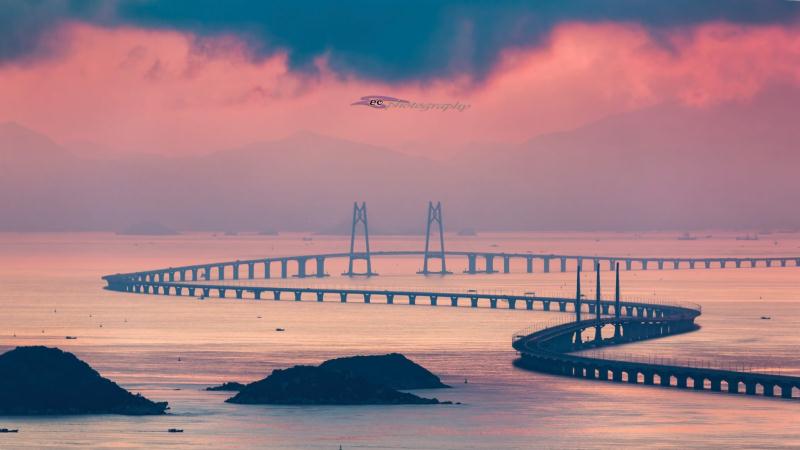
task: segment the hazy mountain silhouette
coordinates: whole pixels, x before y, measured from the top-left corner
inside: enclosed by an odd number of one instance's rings
[[[122,230],[137,222],[150,221],[181,230],[258,230],[263,229],[348,232],[353,200],[368,201],[371,225],[377,232],[410,233],[423,231],[427,200],[443,200],[447,228],[508,229],[654,229],[798,227],[800,214],[794,207],[800,199],[794,180],[800,167],[800,128],[793,123],[795,106],[800,98],[797,90],[780,88],[751,101],[699,108],[669,104],[613,116],[569,131],[540,136],[520,145],[483,147],[474,145],[448,161],[433,161],[379,147],[307,133],[205,155],[174,158],[155,155],[92,159],[77,156],[46,137],[16,124],[0,124],[0,230]]]

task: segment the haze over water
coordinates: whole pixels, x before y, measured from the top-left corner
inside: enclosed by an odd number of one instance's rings
[[[259,301],[127,294],[102,290],[101,275],[203,262],[344,251],[349,243],[344,237],[316,236],[305,242],[300,234],[274,236],[190,234],[172,237],[141,237],[81,233],[77,234],[0,234],[0,341],[3,351],[18,345],[54,345],[77,354],[105,376],[152,399],[169,401],[172,414],[162,417],[99,416],[31,418],[1,417],[0,426],[21,429],[19,434],[0,435],[0,448],[115,448],[137,446],[156,448],[381,448],[482,448],[650,446],[665,447],[800,447],[798,402],[561,378],[515,369],[510,339],[514,331],[533,324],[561,320],[561,313],[397,305]],[[623,295],[702,304],[701,331],[614,348],[607,353],[702,359],[765,367],[799,375],[798,347],[800,268],[771,268],[622,271]],[[418,394],[464,403],[450,406],[287,407],[230,405],[223,402],[230,394],[201,391],[208,385],[234,380],[248,382],[264,377],[273,369],[360,353],[384,353],[400,351],[439,375],[455,389],[422,391]],[[606,233],[490,234],[473,237],[447,236],[447,249],[624,256],[800,256],[800,234],[773,234],[756,241],[736,241],[733,234],[710,232],[713,238],[678,242],[674,233],[637,235]],[[457,273],[444,278],[418,276],[419,259],[381,258],[372,261],[379,278],[352,280],[338,276],[344,267],[327,262],[328,279],[274,279],[257,283],[398,286],[461,290],[507,290],[574,295],[574,273],[526,273],[463,276],[465,260],[448,259],[448,268]],[[422,237],[374,237],[373,250],[421,249]],[[611,299],[614,276],[604,269],[604,296]],[[184,434],[165,434],[169,427],[185,428]],[[594,286],[591,274],[585,275],[585,286]]]

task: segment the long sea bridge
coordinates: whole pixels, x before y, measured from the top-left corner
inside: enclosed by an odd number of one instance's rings
[[[518,367],[557,375],[607,381],[795,399],[800,397],[800,377],[727,368],[675,364],[658,358],[642,361],[611,359],[590,350],[689,332],[699,329],[694,320],[701,314],[700,305],[621,300],[619,281],[621,264],[629,271],[637,261],[644,270],[653,261],[660,270],[668,263],[675,269],[683,267],[682,262],[692,269],[698,264],[708,268],[714,263],[723,268],[729,263],[741,268],[746,260],[752,268],[761,263],[766,267],[794,265],[800,267],[800,258],[640,258],[564,255],[540,255],[525,253],[445,252],[440,205],[429,204],[428,226],[424,251],[370,251],[366,219],[366,205],[355,204],[350,251],[345,253],[275,257],[192,265],[103,276],[109,290],[142,294],[230,298],[260,300],[327,301],[439,306],[560,312],[570,314],[569,320],[516,332],[511,343],[520,355],[515,363]],[[532,272],[533,260],[541,259],[545,273],[549,271],[551,261],[560,261],[560,271],[567,271],[567,261],[573,261],[577,275],[575,297],[537,295],[533,293],[508,293],[449,290],[384,289],[374,287],[338,286],[273,286],[239,281],[271,278],[271,264],[280,263],[280,277],[325,277],[325,260],[335,258],[349,258],[347,276],[378,276],[372,269],[372,257],[389,257],[394,256],[423,256],[422,274],[447,274],[446,261],[448,257],[467,257],[467,274],[494,273],[494,258],[503,260],[503,272],[509,273],[511,258],[525,258],[527,271]],[[588,301],[581,292],[581,273],[584,261],[590,261],[596,273],[596,298]],[[601,299],[600,279],[603,266],[613,269],[616,274],[615,299]],[[355,252],[356,226],[363,222],[366,247],[364,251]],[[434,251],[430,250],[431,224],[439,226],[440,248]],[[354,272],[354,261],[365,262],[366,271]],[[439,269],[431,269],[429,259],[439,260]],[[315,271],[309,272],[307,266],[308,261],[316,261]],[[479,259],[484,262],[480,270],[476,267]],[[290,264],[296,269],[290,274]]]

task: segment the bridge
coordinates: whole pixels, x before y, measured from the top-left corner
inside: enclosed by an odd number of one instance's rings
[[[534,273],[534,267],[540,265],[542,274],[554,271],[571,272],[590,264],[592,268],[599,264],[603,268],[614,269],[616,263],[621,263],[626,270],[655,268],[659,270],[668,269],[722,268],[763,267],[800,267],[800,257],[755,257],[737,258],[731,257],[695,258],[634,257],[518,253],[469,251],[445,251],[444,255],[449,258],[463,258],[466,268],[463,273],[470,274],[512,273],[512,260],[524,261],[526,273]],[[260,258],[256,259],[228,261],[175,267],[113,275],[119,277],[135,278],[140,281],[183,281],[287,278],[326,277],[326,262],[337,259],[349,260],[353,254],[346,252]],[[371,257],[421,257],[425,255],[425,251],[372,251]],[[501,266],[496,266],[495,261],[501,261]]]
[[[179,275],[206,267],[220,268],[219,263],[105,276],[106,289],[122,292],[158,295],[210,297],[261,300],[325,301],[376,303],[391,305],[420,305],[560,312],[573,314],[575,319],[540,329],[533,329],[515,333],[511,344],[520,353],[515,365],[522,368],[551,374],[589,379],[745,394],[771,397],[800,398],[800,377],[649,362],[615,360],[580,353],[583,351],[689,332],[700,328],[693,322],[701,313],[700,305],[657,304],[645,301],[621,301],[619,294],[619,265],[615,266],[617,277],[617,287],[614,301],[598,297],[593,301],[586,301],[580,290],[580,271],[577,276],[577,292],[574,298],[526,294],[450,290],[436,291],[426,290],[312,286],[275,286],[237,283],[225,280],[223,270],[215,271],[219,278],[208,282]],[[599,293],[600,268],[599,263],[596,267]],[[248,270],[249,279],[253,277],[253,270]]]

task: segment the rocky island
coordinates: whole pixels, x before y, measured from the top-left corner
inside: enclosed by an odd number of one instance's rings
[[[228,381],[220,385],[208,387],[204,390],[209,391],[240,391],[247,385],[237,382]]]
[[[342,372],[347,372],[366,379],[374,383],[385,385],[397,390],[444,388],[449,388],[450,386],[443,384],[439,378],[430,371],[408,359],[404,355],[397,353],[382,355],[357,356],[337,358],[323,362],[320,367],[331,370]]]
[[[38,415],[95,414],[152,415],[164,414],[167,407],[167,402],[154,402],[138,394],[134,395],[112,381],[102,377],[98,372],[72,354],[59,349],[40,346],[20,347],[0,355],[0,415]]]
[[[438,404],[439,400],[419,397],[413,394],[400,392],[389,387],[372,383],[365,379],[354,375],[313,366],[295,366],[291,368],[274,370],[271,375],[264,379],[250,384],[226,402],[242,404],[320,405],[406,404]]]

